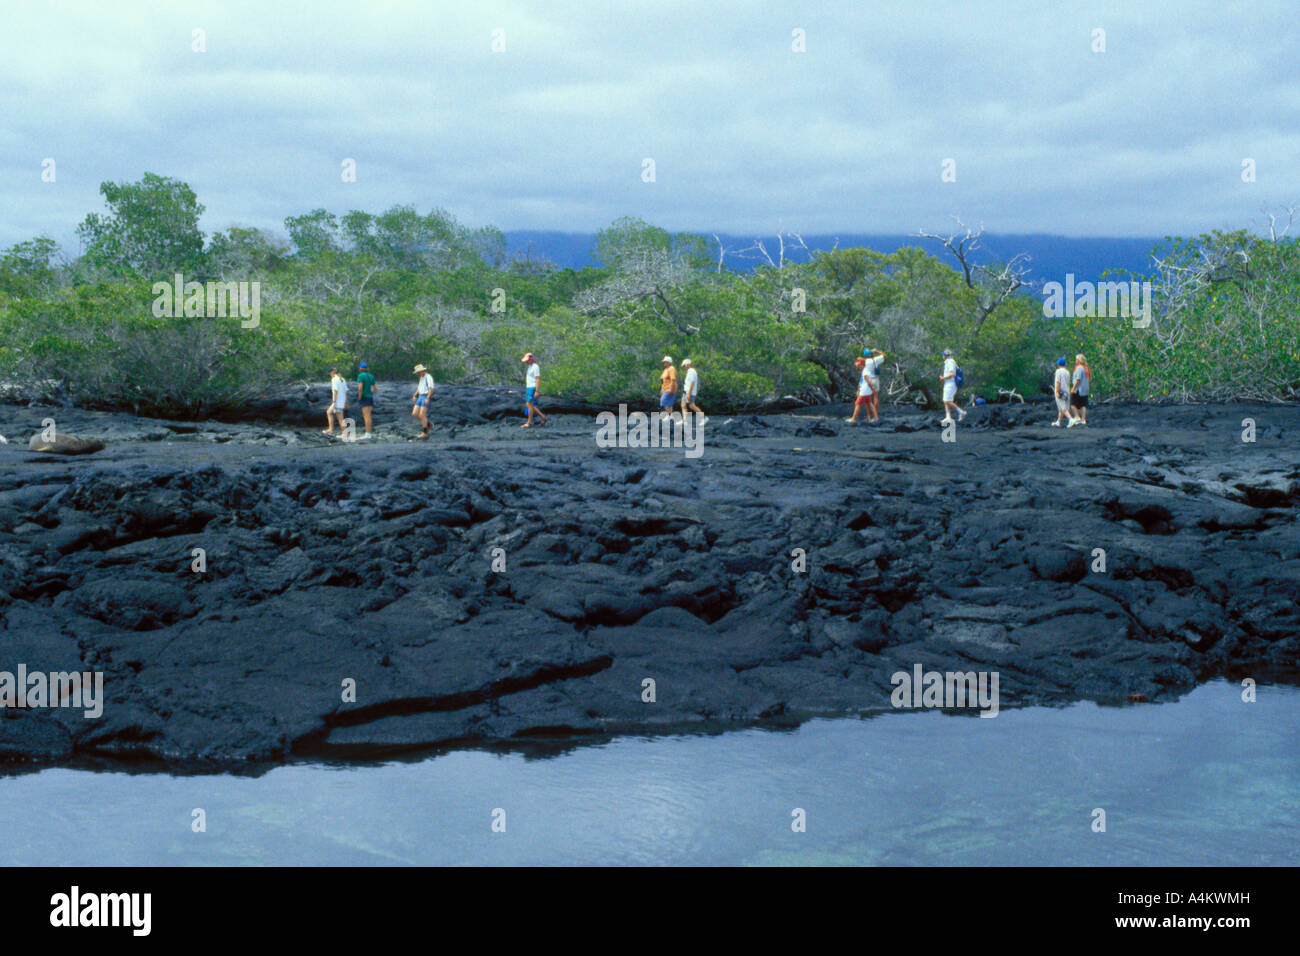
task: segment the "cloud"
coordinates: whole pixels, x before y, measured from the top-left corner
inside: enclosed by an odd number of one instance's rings
[[[380,210],[397,203],[446,208],[467,223],[525,229],[594,230],[628,213],[671,228],[748,232],[899,232],[944,223],[954,214],[997,231],[1108,235],[1184,233],[1256,223],[1264,207],[1300,200],[1300,101],[1291,46],[1293,9],[1282,1],[1229,9],[1214,3],[1097,4],[1056,13],[1033,3],[824,3],[815,12],[777,3],[636,3],[612,8],[559,0],[550,3],[50,4],[11,9],[0,45],[0,246],[44,232],[75,249],[74,226],[100,205],[99,182],[138,179],[146,170],[183,179],[199,193],[209,232],[238,223],[280,230],[283,218],[316,208]],[[1257,182],[1240,181],[1244,158],[1256,160]],[[56,182],[40,181],[45,158],[57,160]],[[342,182],[341,162],[356,160],[357,182]],[[941,162],[955,160],[957,181],[941,182]],[[1106,30],[1106,52],[1092,52],[1093,29]],[[640,178],[646,157],[656,161],[655,183]],[[804,30],[806,53],[791,50],[795,29]],[[493,30],[504,30],[505,52],[492,52]],[[195,29],[204,30],[205,52],[192,50]]]

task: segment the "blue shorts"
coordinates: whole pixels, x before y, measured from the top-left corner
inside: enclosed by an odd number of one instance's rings
[[[660,397],[660,408],[669,408],[674,405],[675,393],[669,392],[663,392]]]
[[[428,404],[429,396],[425,395],[415,397],[415,407],[426,407]]]
[[[536,393],[536,387],[530,387],[526,388],[525,399],[526,403],[532,403],[535,401]]]
[[[359,403],[360,407],[364,408],[373,406],[373,398],[360,398]]]

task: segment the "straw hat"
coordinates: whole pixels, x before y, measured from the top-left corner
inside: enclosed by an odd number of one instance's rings
[[[413,370],[413,374],[422,373],[427,371],[427,367],[422,364],[417,364]]]

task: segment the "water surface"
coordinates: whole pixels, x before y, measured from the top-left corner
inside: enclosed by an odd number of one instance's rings
[[[624,738],[542,759],[478,751],[453,752],[421,760],[359,766],[302,764],[280,767],[258,777],[107,773],[60,769],[0,778],[0,865],[694,864],[880,864],[1295,865],[1300,863],[1300,687],[1260,686],[1256,703],[1242,703],[1238,685],[1218,680],[1168,704],[1105,708],[1090,704],[1002,711],[994,720],[929,712],[893,713],[871,719],[818,720],[788,732],[753,730],[708,737]],[[191,832],[192,809],[206,811],[207,833]],[[1093,809],[1106,810],[1106,833],[1092,832]],[[806,833],[790,827],[796,807],[806,812]],[[505,810],[505,832],[492,832],[493,810]]]

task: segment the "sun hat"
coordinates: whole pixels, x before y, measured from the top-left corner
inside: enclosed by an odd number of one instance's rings
[[[521,358],[520,362],[527,362],[534,361],[535,357],[533,353],[528,352]]]
[[[427,367],[422,364],[417,364],[413,370],[413,374],[425,372],[427,371]]]
[[[692,363],[690,359],[684,359],[681,364],[684,366],[690,366]]]
[[[665,355],[662,360],[662,363],[667,363],[671,364],[673,360],[672,360],[671,356]]]

